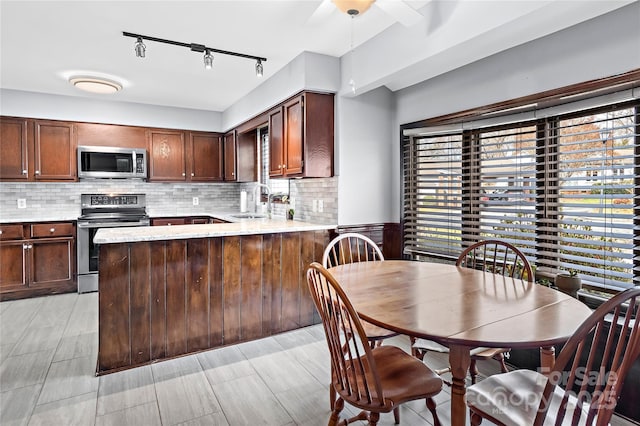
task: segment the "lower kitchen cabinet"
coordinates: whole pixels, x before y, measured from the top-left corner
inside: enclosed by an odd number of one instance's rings
[[[28,223],[0,225],[0,300],[7,300],[76,291],[75,223],[71,222],[46,222],[44,223]]]
[[[226,223],[225,221],[214,219],[207,216],[195,216],[193,217],[182,217],[160,218],[151,218],[151,225],[154,226],[181,225],[190,224],[198,224],[221,223]]]

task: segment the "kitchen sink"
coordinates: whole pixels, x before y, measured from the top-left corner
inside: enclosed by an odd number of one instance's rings
[[[246,219],[255,219],[266,218],[266,214],[250,213],[237,213],[239,214],[234,214],[228,215],[233,218]]]

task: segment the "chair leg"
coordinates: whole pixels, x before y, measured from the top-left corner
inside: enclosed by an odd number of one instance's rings
[[[329,385],[329,389],[330,407],[331,411],[333,411],[335,407],[336,397],[337,393],[336,393],[335,389],[332,384]]]
[[[476,383],[476,379],[479,372],[478,367],[477,369],[477,364],[476,360],[472,359],[470,363],[469,371],[471,378],[471,383],[474,384]]]
[[[433,398],[427,398],[426,400],[426,404],[429,410],[432,414],[434,421],[434,426],[440,426],[441,424],[438,417],[436,409],[436,404]]]
[[[479,426],[482,422],[483,419],[480,415],[473,411],[471,411],[470,416],[470,424],[473,426]]]
[[[368,417],[368,425],[371,426],[376,426],[379,420],[380,414],[376,412],[371,412]]]
[[[400,422],[400,418],[399,407],[395,407],[393,411],[394,417],[394,422],[395,424],[399,424]]]
[[[343,410],[344,406],[344,401],[342,398],[338,398],[335,402],[335,408],[334,408],[330,417],[328,425],[333,426],[337,425],[339,420],[340,420],[340,412]]]
[[[505,355],[502,353],[495,355],[494,359],[498,360],[501,366],[501,371],[502,373],[506,373],[509,372],[505,362]]]

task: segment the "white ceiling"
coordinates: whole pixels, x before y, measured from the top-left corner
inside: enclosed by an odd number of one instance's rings
[[[304,51],[340,57],[351,49],[351,18],[337,10],[328,0],[138,1],[10,1],[0,0],[1,88],[73,96],[78,96],[215,111],[223,111],[246,95]],[[354,20],[354,46],[372,40],[380,45],[381,37],[403,31],[416,34],[416,28],[435,24],[444,28],[448,24],[447,17],[426,16],[437,1],[379,0],[369,10]],[[533,1],[509,0],[518,1],[530,10],[518,17],[519,42],[524,42],[624,5],[630,1]],[[255,77],[255,61],[217,54],[213,69],[205,71],[202,55],[185,48],[147,41],[146,59],[136,58],[133,49],[135,39],[122,36],[123,31],[188,43],[197,43],[224,50],[233,51],[267,58],[262,79]],[[113,95],[98,95],[82,92],[68,83],[69,76],[81,74],[109,77],[122,83],[124,89]],[[477,59],[463,42],[445,46],[448,56],[438,52],[441,58],[451,58],[450,64],[445,61],[438,63],[438,73],[460,66],[466,56]],[[574,18],[559,26],[557,16],[553,16],[554,4],[572,4],[575,11],[587,4],[600,6],[576,20],[577,13],[569,12]],[[416,81],[415,74],[405,84],[399,83],[397,70],[391,70],[375,84],[384,84],[396,90]],[[481,3],[477,0],[440,0],[449,11],[460,3]],[[491,27],[514,27],[513,18],[506,15],[502,21],[492,22]],[[548,31],[539,31],[541,11],[549,11]],[[473,33],[472,25],[461,27],[459,19],[451,34]],[[501,38],[493,36],[492,52],[500,51]],[[514,40],[503,36],[504,48],[512,47]],[[410,20],[418,16],[413,10],[423,15],[419,22]],[[399,13],[409,17],[398,24]],[[467,17],[470,23],[484,16]],[[488,21],[497,19],[495,12]]]

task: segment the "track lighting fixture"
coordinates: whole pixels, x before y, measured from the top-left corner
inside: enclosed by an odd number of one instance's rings
[[[213,58],[212,52],[225,55],[240,57],[257,61],[256,62],[256,74],[259,78],[263,76],[263,62],[267,61],[267,59],[262,57],[229,51],[222,50],[194,43],[185,43],[127,32],[122,32],[123,36],[128,37],[136,38],[135,49],[136,57],[144,58],[145,56],[146,47],[142,40],[151,41],[189,48],[192,51],[204,53],[204,64],[206,69],[212,69],[214,56]]]
[[[212,56],[209,49],[207,49],[205,50],[204,61],[205,69],[209,70],[212,69],[213,63],[213,54]]]
[[[145,56],[146,47],[143,42],[141,37],[137,37],[137,40],[134,46],[136,55],[136,57],[139,57],[144,58]]]

